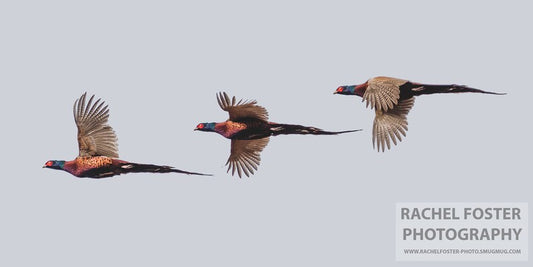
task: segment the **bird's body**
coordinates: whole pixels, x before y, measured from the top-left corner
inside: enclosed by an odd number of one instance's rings
[[[228,139],[234,138],[239,139],[256,139],[268,136],[260,133],[265,131],[264,123],[261,123],[261,121],[252,119],[246,119],[248,120],[232,121],[228,121],[216,123],[215,128],[215,132],[216,132]],[[252,138],[256,136],[258,138]]]
[[[68,172],[78,177],[104,176],[108,173],[115,173],[114,169],[119,168],[122,161],[108,157],[104,156],[90,156],[88,157],[77,157],[71,161],[66,161],[63,169]]]
[[[96,178],[104,178],[127,173],[138,173],[142,172],[161,173],[169,173],[171,172],[189,174],[204,175],[197,173],[179,170],[169,166],[164,166],[149,164],[143,164],[135,163],[103,156],[95,156],[93,157],[77,157],[73,160],[69,161],[49,161],[50,166],[46,167],[57,169],[63,170],[77,177]],[[60,162],[55,168],[53,166],[54,162]]]
[[[240,178],[243,172],[247,176],[254,173],[260,161],[260,153],[269,142],[269,137],[284,134],[297,134],[304,135],[308,134],[317,135],[333,135],[357,131],[355,130],[334,132],[326,131],[313,127],[291,124],[281,124],[268,121],[268,113],[264,107],[256,105],[257,101],[236,101],[234,96],[231,100],[226,93],[219,93],[216,97],[221,108],[229,113],[230,118],[224,122],[214,123],[199,123],[195,130],[215,132],[227,138],[232,140],[230,157],[227,162],[228,170],[232,170],[232,176],[236,170]]]
[[[134,163],[118,159],[118,147],[116,135],[113,130],[107,123],[109,115],[109,110],[99,98],[93,105],[93,95],[85,105],[86,92],[74,103],[74,116],[78,131],[79,156],[70,161],[58,160],[53,160],[47,161],[43,167],[54,169],[63,170],[77,177],[100,178],[111,177],[117,175],[136,172],[167,173],[171,172],[188,174],[203,175],[205,174],[179,170],[169,166],[164,166],[149,164],[144,164]]]
[[[362,97],[368,108],[369,104],[376,114],[374,121],[373,132],[373,144],[377,146],[378,151],[385,151],[385,146],[390,149],[390,140],[396,145],[397,141],[401,141],[401,135],[406,136],[407,126],[407,115],[414,104],[414,97],[426,94],[449,93],[478,93],[498,95],[503,94],[491,92],[469,87],[464,85],[450,84],[437,85],[433,84],[424,84],[412,82],[406,80],[382,76],[369,79],[365,83],[357,85],[341,86],[333,93],[348,95],[356,95]]]
[[[303,135],[307,134],[318,135],[334,135],[342,133],[351,132],[353,131],[346,131],[334,132],[324,131],[318,128],[291,124],[282,124],[264,121],[252,118],[248,118],[243,120],[219,122],[215,124],[215,132],[216,132],[229,139],[251,140],[255,139],[259,139],[271,136],[275,136],[283,134],[287,135],[292,134],[298,134]]]

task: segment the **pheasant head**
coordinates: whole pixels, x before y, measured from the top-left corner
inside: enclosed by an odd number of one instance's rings
[[[48,168],[62,170],[64,169],[65,161],[63,160],[48,160],[43,167],[44,168]]]
[[[204,131],[209,132],[213,132],[215,131],[215,127],[216,123],[212,122],[210,123],[199,123],[194,130]]]
[[[355,85],[350,85],[340,86],[335,90],[334,94],[351,95],[357,95],[362,97],[364,94],[366,90],[366,82],[365,84]]]

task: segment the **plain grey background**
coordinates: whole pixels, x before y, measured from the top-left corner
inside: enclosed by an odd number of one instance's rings
[[[0,266],[346,266],[369,265],[392,266],[452,266],[456,263],[402,263],[394,261],[395,202],[529,202],[531,198],[531,82],[533,53],[531,1],[328,1],[320,4],[303,1],[189,1],[1,1],[0,6],[0,58],[2,177],[0,181]],[[74,100],[86,91],[104,99],[111,107],[110,123],[119,137],[120,158],[136,162],[167,164],[186,170],[213,173],[215,177],[133,174],[100,180],[78,179],[67,173],[41,168],[47,159],[73,159],[77,154],[76,130],[71,111]],[[198,122],[225,121],[228,115],[217,106],[215,93],[223,90],[239,98],[255,99],[269,110],[271,121],[310,125],[330,130],[361,129],[365,131],[337,136],[275,136],[262,154],[261,167],[254,177],[240,179],[226,174],[224,164],[229,154],[230,141],[214,133],[192,132]],[[403,142],[387,153],[376,153],[371,144],[372,110],[365,108],[358,97],[332,95],[338,85],[360,83],[380,74],[427,83],[459,83],[482,89],[509,93],[505,96],[472,94],[420,96],[409,116],[409,133]],[[499,266],[503,263],[467,263],[473,266]],[[526,266],[525,262],[505,266]]]

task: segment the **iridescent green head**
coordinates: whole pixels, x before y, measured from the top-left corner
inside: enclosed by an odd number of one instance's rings
[[[355,85],[350,85],[352,86],[339,86],[334,93],[335,94],[351,95],[355,95]]]
[[[64,168],[65,161],[63,160],[48,160],[43,167],[44,168],[49,168],[54,169],[63,170]]]
[[[210,123],[199,123],[194,130],[205,131],[211,132],[215,131],[215,127],[216,123],[212,122]]]

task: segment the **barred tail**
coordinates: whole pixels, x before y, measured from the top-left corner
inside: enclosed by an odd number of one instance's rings
[[[318,128],[299,125],[285,124],[270,124],[270,130],[273,136],[284,134],[296,134],[305,135],[309,134],[314,135],[334,135],[352,132],[361,131],[361,129],[354,130],[338,131],[337,132],[331,131],[325,131]]]
[[[121,173],[139,173],[143,172],[154,173],[181,173],[190,175],[194,175],[213,176],[210,174],[205,174],[180,170],[173,167],[167,166],[162,166],[149,164],[127,163],[120,166]]]
[[[411,89],[414,95],[431,94],[438,93],[478,93],[498,95],[505,95],[505,93],[499,93],[481,90],[479,89],[468,87],[464,85],[458,85],[454,84],[448,85],[439,85],[417,84],[411,84],[412,88]]]

